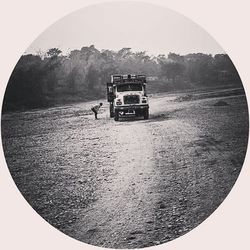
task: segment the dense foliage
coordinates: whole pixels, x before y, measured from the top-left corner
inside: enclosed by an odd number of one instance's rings
[[[100,51],[92,45],[88,47],[82,47],[81,50],[73,50],[67,55],[62,55],[62,52],[57,48],[53,48],[43,55],[23,55],[18,62],[10,78],[6,91],[4,100],[3,111],[10,110],[37,108],[72,102],[101,98],[105,97],[106,91],[106,82],[109,81],[111,74],[124,74],[128,73],[143,74],[148,75],[149,85],[148,83],[149,92],[157,92],[179,90],[191,88],[217,86],[222,86],[230,84],[241,84],[238,74],[228,55],[224,54],[218,54],[214,56],[200,53],[184,55],[184,56],[173,53],[167,55],[150,56],[145,52],[132,52],[130,48],[124,48],[116,52],[111,50],[102,50]]]

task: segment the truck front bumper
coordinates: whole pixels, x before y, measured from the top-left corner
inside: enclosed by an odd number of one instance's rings
[[[117,110],[126,112],[127,111],[131,110],[138,111],[142,110],[149,109],[149,105],[147,104],[143,105],[143,104],[141,105],[137,105],[121,106],[115,106],[114,109]]]
[[[149,108],[149,106],[147,105],[131,105],[129,106],[115,106],[114,108],[114,112],[117,113],[118,111],[119,115],[120,116],[142,116],[146,113],[144,112],[148,112]]]

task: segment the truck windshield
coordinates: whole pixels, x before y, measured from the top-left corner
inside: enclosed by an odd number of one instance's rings
[[[142,85],[138,84],[128,84],[124,85],[118,85],[117,88],[117,92],[133,91],[142,91]]]

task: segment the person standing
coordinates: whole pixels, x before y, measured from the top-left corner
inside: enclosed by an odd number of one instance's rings
[[[100,107],[104,104],[100,103],[99,104],[92,107],[91,110],[91,112],[92,110],[95,116],[95,119],[99,119],[97,117],[98,112],[100,108]]]

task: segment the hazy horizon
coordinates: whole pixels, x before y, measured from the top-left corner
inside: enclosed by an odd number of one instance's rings
[[[71,50],[80,49],[85,46],[95,45],[98,50],[107,49],[117,51],[125,47],[131,48],[133,52],[140,51],[146,51],[148,55],[152,55],[167,54],[171,52],[183,55],[191,53],[217,54],[226,52],[220,46],[206,31],[189,19],[169,9],[146,3],[122,2],[124,3],[105,3],[94,5],[81,9],[66,16],[56,22],[43,32],[27,49],[25,53],[37,54],[39,51],[45,52],[49,49],[55,47],[59,48],[65,54]]]

